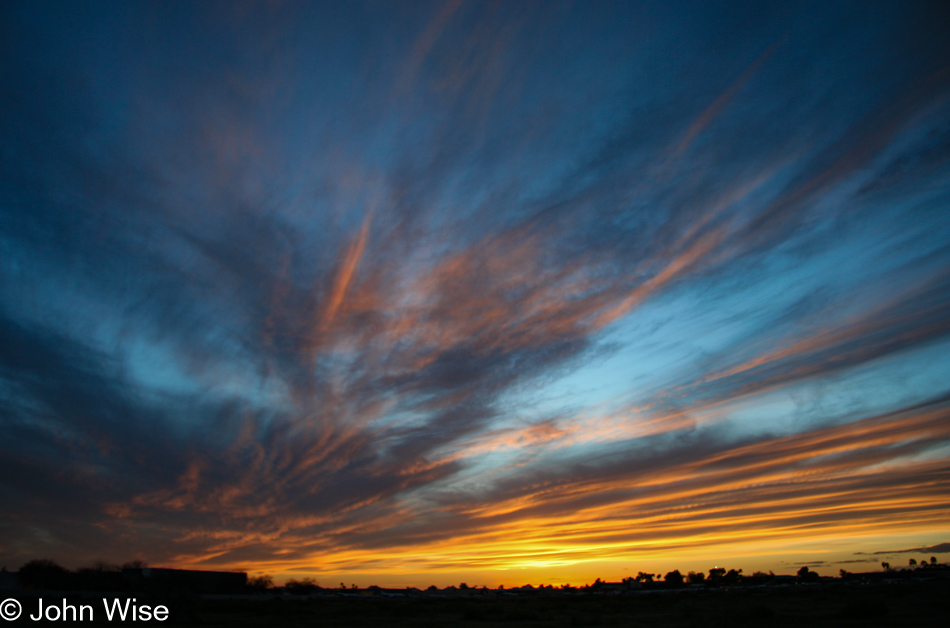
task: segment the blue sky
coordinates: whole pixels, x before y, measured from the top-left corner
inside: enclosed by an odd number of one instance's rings
[[[238,569],[380,584],[614,580],[629,570],[706,569],[730,556],[749,572],[811,561],[831,573],[857,559],[873,569],[884,550],[940,548],[950,519],[948,400],[950,309],[950,72],[946,13],[929,3],[601,3],[6,3],[2,9],[0,201],[0,504],[0,561],[12,566],[49,556],[69,565],[140,558],[156,565]]]

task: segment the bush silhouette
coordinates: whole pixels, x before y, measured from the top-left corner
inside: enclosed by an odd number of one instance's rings
[[[316,591],[317,587],[317,583],[311,578],[305,578],[301,580],[289,580],[285,585],[286,590],[293,595],[307,595]]]
[[[45,589],[62,590],[68,588],[72,580],[70,572],[53,561],[46,559],[37,559],[27,563],[20,568],[18,575],[18,580],[21,586],[28,589]]]
[[[668,585],[673,586],[680,586],[684,583],[684,578],[682,574],[678,570],[674,570],[664,575],[664,580]]]
[[[272,576],[263,573],[262,575],[250,577],[247,581],[247,588],[251,591],[257,593],[263,593],[274,587]]]
[[[724,584],[731,585],[735,585],[740,582],[741,578],[742,568],[738,569],[731,569],[723,576],[723,580]]]

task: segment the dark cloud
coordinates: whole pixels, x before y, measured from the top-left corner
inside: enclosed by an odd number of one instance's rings
[[[945,553],[950,551],[950,543],[941,543],[932,546],[920,547],[906,549],[882,551],[873,552],[872,555],[879,555],[903,553]],[[860,552],[855,554],[861,554]]]

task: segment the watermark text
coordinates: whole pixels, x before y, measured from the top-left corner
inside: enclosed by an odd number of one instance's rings
[[[169,609],[163,605],[140,604],[135,598],[121,598],[103,599],[101,609],[97,614],[98,605],[90,603],[76,604],[68,602],[65,598],[48,602],[41,597],[37,599],[35,609],[27,611],[27,617],[32,621],[60,621],[73,622],[96,621],[97,615],[100,620],[111,621],[134,621],[143,622],[154,621],[163,622],[169,618]],[[19,618],[23,612],[23,607],[20,601],[10,598],[0,603],[0,617],[10,622]]]

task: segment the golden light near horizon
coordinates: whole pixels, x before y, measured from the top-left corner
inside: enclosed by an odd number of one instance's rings
[[[725,483],[718,473],[705,473],[701,470],[731,457],[744,457],[742,450],[689,460],[685,469],[671,468],[627,482],[602,478],[599,482],[583,481],[583,491],[565,481],[557,490],[518,497],[514,503],[497,502],[483,509],[463,509],[468,530],[390,550],[377,548],[315,551],[290,567],[282,560],[238,567],[292,576],[300,574],[386,586],[413,578],[444,586],[460,577],[495,585],[537,579],[581,584],[602,576],[619,580],[626,569],[708,570],[708,564],[728,557],[746,570],[775,570],[780,556],[791,556],[794,548],[806,548],[817,571],[832,574],[857,561],[854,553],[901,530],[900,539],[918,539],[939,534],[948,513],[947,480],[939,460],[904,463],[899,472],[929,480],[913,486],[900,477],[889,477],[890,490],[882,476],[896,474],[895,469],[879,465],[878,456],[891,456],[883,451],[901,443],[940,436],[950,429],[945,405],[869,419],[857,425],[839,426],[756,444],[755,451],[770,451],[769,459],[723,470],[732,476],[740,472],[743,479]],[[793,452],[797,459],[811,463],[809,468],[788,472],[788,456],[782,452]],[[603,505],[573,506],[592,495],[610,495]],[[849,467],[839,459],[859,453],[860,464]],[[555,514],[540,517],[530,512],[551,508]],[[871,568],[881,561],[868,557],[864,563]]]
[[[97,560],[257,573],[368,585],[572,583],[732,564],[749,572],[869,568],[950,542],[950,221],[950,130],[950,41],[933,7],[892,3],[861,13],[842,5],[768,7],[753,15],[730,2],[651,7],[635,3],[524,4],[434,0],[420,3],[251,3],[236,10],[209,3],[58,7],[55,15],[17,1],[4,8],[0,204],[0,561],[13,567],[47,556],[73,569]]]

